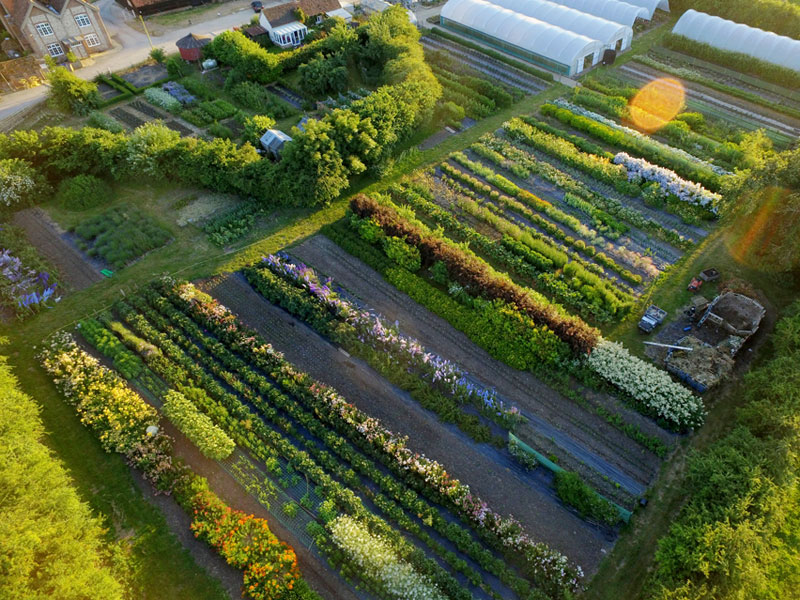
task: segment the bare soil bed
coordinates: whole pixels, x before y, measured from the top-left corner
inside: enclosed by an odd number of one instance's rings
[[[545,421],[597,459],[596,465],[609,463],[646,487],[657,474],[660,464],[658,457],[643,448],[599,417],[565,398],[529,373],[517,371],[494,359],[445,321],[431,313],[383,280],[381,276],[323,236],[315,236],[290,251],[298,257],[335,281],[391,321],[398,321],[403,332],[416,338],[432,351],[453,360],[477,379],[496,388],[501,397],[517,406],[525,413]],[[639,416],[636,422],[646,434],[659,436],[667,441],[672,436],[646,418]],[[617,400],[605,398],[609,406],[618,405]]]
[[[80,252],[65,239],[64,235],[41,208],[33,208],[18,212],[14,215],[13,222],[24,229],[32,245],[52,264],[58,269],[62,281],[68,289],[77,291],[90,286],[94,283],[103,279],[98,269],[85,259]]]
[[[358,407],[381,420],[389,429],[409,436],[409,447],[443,463],[450,473],[465,483],[496,510],[504,514],[511,514],[521,521],[534,538],[545,542],[567,555],[589,572],[593,572],[604,554],[612,545],[613,535],[610,531],[590,524],[562,506],[549,484],[548,476],[541,469],[531,474],[523,473],[496,451],[486,446],[480,447],[453,427],[442,425],[433,414],[423,409],[404,392],[394,387],[365,364],[348,356],[281,309],[270,304],[254,291],[241,275],[233,274],[208,282],[205,290],[238,315],[245,324],[256,329],[291,362],[317,379],[334,387]]]

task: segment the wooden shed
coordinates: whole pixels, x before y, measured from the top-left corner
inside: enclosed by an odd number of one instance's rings
[[[198,35],[190,33],[184,37],[177,40],[176,45],[178,47],[181,58],[188,61],[199,61],[202,57],[202,48],[206,45],[211,42],[211,37]]]

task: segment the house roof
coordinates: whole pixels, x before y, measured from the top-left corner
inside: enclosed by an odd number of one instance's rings
[[[188,49],[201,48],[211,42],[211,37],[206,35],[199,35],[191,33],[176,41],[176,46],[180,49]]]
[[[299,7],[308,16],[312,16],[332,11],[341,8],[338,0],[293,0],[283,4],[262,9],[263,14],[272,27],[276,27],[297,21],[296,12]]]
[[[252,37],[256,37],[260,35],[263,35],[267,33],[266,29],[265,29],[259,25],[255,25],[247,28],[243,31],[249,36]]]

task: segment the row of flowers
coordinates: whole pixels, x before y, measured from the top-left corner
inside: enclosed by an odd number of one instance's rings
[[[371,533],[367,527],[350,516],[342,515],[328,524],[331,541],[339,547],[347,556],[352,565],[356,567],[360,578],[375,585],[387,598],[409,600],[444,600],[445,598],[431,582],[398,556],[397,551],[389,541]]]
[[[49,272],[39,272],[24,265],[21,259],[13,255],[9,249],[2,249],[0,253],[0,300],[15,311],[16,315],[21,318],[34,314],[44,308],[50,308],[61,299],[56,293],[57,284],[51,280]]]
[[[702,400],[682,385],[672,380],[668,373],[630,354],[621,344],[602,339],[588,357],[588,365],[599,375],[630,395],[656,417],[662,419],[678,429],[692,429],[701,426],[704,420],[705,412]]]
[[[351,431],[356,432],[374,447],[390,457],[400,469],[412,475],[446,499],[460,515],[475,527],[493,536],[507,553],[515,555],[524,562],[526,574],[540,581],[547,582],[557,590],[577,590],[582,573],[580,567],[573,566],[565,556],[530,538],[519,523],[512,517],[504,517],[493,511],[483,500],[471,493],[469,487],[449,475],[441,464],[407,448],[407,438],[399,436],[385,428],[378,419],[372,418],[348,402],[333,389],[315,382],[296,370],[268,344],[240,326],[237,319],[224,306],[198,292],[192,284],[184,283],[177,288],[177,295],[217,331],[232,339],[233,346],[255,359],[259,358],[273,362],[285,378],[304,386],[307,393],[312,395],[318,407],[334,417]]]
[[[643,159],[632,157],[623,151],[615,155],[613,162],[624,166],[628,173],[629,180],[639,183],[645,181],[658,183],[664,195],[673,195],[684,202],[707,209],[713,213],[718,215],[718,206],[722,199],[721,195],[709,191],[699,184],[679,177],[674,171],[651,163]]]
[[[653,146],[664,152],[677,155],[684,159],[699,165],[712,171],[718,175],[728,175],[730,172],[718,166],[701,159],[682,149],[671,146],[658,141],[649,136],[638,131],[620,124],[611,119],[580,106],[574,104],[566,100],[559,98],[554,101],[555,105],[566,109],[575,114],[591,119]]]
[[[166,395],[162,411],[165,416],[183,433],[194,443],[203,455],[211,459],[220,460],[227,458],[235,450],[235,442],[220,428],[216,426],[210,418],[198,410],[192,402],[179,392],[171,390]]]
[[[495,390],[484,387],[469,380],[467,373],[454,363],[425,349],[419,341],[399,332],[397,324],[391,325],[369,311],[361,309],[335,292],[330,279],[323,282],[311,268],[301,263],[297,264],[291,262],[285,253],[263,257],[260,264],[305,290],[340,319],[354,327],[361,342],[394,358],[398,365],[407,365],[408,370],[413,370],[446,388],[449,393],[463,401],[473,402],[502,418],[511,426],[522,418],[517,407],[507,406],[498,398]]]

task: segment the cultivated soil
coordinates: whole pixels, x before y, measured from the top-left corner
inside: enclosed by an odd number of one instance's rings
[[[94,283],[103,279],[98,269],[85,259],[81,253],[66,240],[63,233],[44,211],[38,208],[32,208],[14,213],[13,222],[24,229],[30,242],[59,272],[61,281],[67,289],[76,291],[89,287]]]
[[[545,473],[525,474],[497,451],[485,445],[477,445],[455,428],[440,423],[434,414],[423,409],[404,392],[394,387],[364,363],[348,356],[283,310],[269,303],[253,290],[241,275],[231,274],[206,283],[205,290],[230,309],[247,325],[255,329],[291,362],[317,379],[334,387],[359,408],[381,420],[389,429],[409,436],[410,448],[444,464],[452,475],[465,483],[499,513],[517,517],[533,537],[564,553],[591,574],[612,544],[613,533],[590,524],[562,506],[556,498]]]

